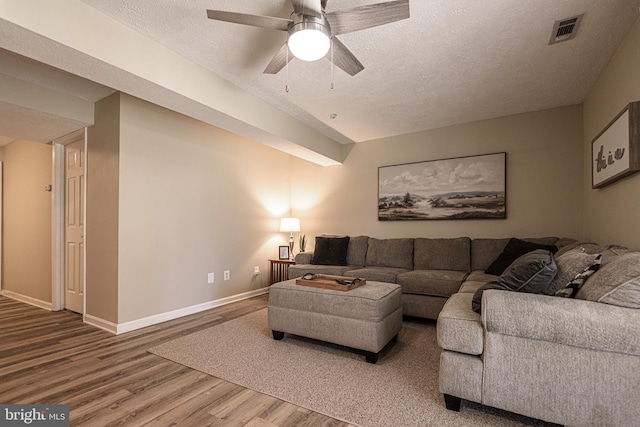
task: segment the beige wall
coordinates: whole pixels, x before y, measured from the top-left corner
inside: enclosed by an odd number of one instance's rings
[[[52,150],[50,145],[26,141],[16,141],[4,147],[3,252],[3,289],[47,303],[51,303],[52,283],[51,256],[52,252],[51,231],[51,192],[45,191],[45,186],[51,184],[52,160]]]
[[[584,103],[584,164],[585,170],[583,187],[584,189],[585,235],[587,239],[602,243],[614,243],[640,250],[640,228],[638,224],[640,208],[640,174],[636,174],[600,189],[591,189],[591,142],[597,135],[629,102],[640,101],[640,27],[640,21],[636,23],[590,91]]]
[[[120,115],[120,94],[117,93],[95,104],[95,125],[87,129],[87,157],[86,240],[86,314],[114,323],[118,322],[118,215]]]
[[[289,214],[289,174],[290,156],[265,146],[124,94],[117,94],[105,102],[118,101],[108,106],[108,138],[99,127],[106,113],[96,111],[96,124],[89,134],[88,221],[87,225],[88,241],[87,289],[88,313],[120,324],[208,302],[262,288],[268,284],[268,259],[277,256],[277,245],[285,243],[286,235],[278,232],[279,218]],[[111,170],[95,171],[102,162],[97,156],[105,156]],[[103,304],[108,300],[108,309],[100,312],[92,302]],[[207,284],[208,272],[215,272],[215,284]],[[253,266],[260,266],[262,276],[253,277]],[[231,280],[223,281],[223,270],[230,270]],[[119,132],[114,131],[114,117],[119,117]],[[117,299],[117,315],[114,320],[113,299]],[[98,189],[98,184],[108,187]]]
[[[302,232],[309,238],[321,233],[329,233],[383,237],[403,237],[418,236],[447,237],[464,236],[477,237],[536,236],[557,235],[581,238],[582,206],[582,108],[578,105],[482,121],[381,140],[356,144],[344,164],[340,166],[321,168],[299,160],[294,160],[292,170],[292,203],[295,214],[300,216]],[[507,151],[507,220],[493,220],[377,221],[377,175],[379,166],[491,153]]]

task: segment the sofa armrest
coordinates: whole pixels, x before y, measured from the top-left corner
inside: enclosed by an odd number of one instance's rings
[[[482,322],[486,334],[494,333],[558,343],[571,346],[618,353],[640,355],[640,310],[588,301],[533,294],[493,290],[488,290],[483,293],[482,310]]]
[[[313,256],[313,252],[301,252],[297,254],[296,253],[294,260],[297,264],[310,264]]]

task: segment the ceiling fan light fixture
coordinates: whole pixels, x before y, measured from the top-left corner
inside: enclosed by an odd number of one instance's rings
[[[288,46],[292,54],[297,58],[306,61],[315,61],[324,57],[330,49],[330,32],[328,28],[321,23],[315,22],[305,21],[296,23],[289,29]]]

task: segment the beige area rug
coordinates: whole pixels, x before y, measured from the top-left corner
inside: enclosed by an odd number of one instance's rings
[[[363,355],[354,350],[287,334],[282,341],[274,340],[267,326],[267,308],[256,312],[152,348],[150,352],[175,362],[248,388],[355,425],[370,427],[408,426],[487,426],[544,425],[546,423],[464,401],[460,413],[448,411],[438,390],[438,367],[440,350],[436,343],[435,324],[405,321],[398,340],[383,350],[377,365],[366,363]]]

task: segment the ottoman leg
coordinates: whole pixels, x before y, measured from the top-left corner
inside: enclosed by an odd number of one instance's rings
[[[272,333],[274,339],[277,340],[282,340],[284,336],[284,332],[278,331],[273,330]]]
[[[378,360],[379,353],[370,352],[366,351],[368,352],[365,352],[366,360],[367,363],[376,364]]]

